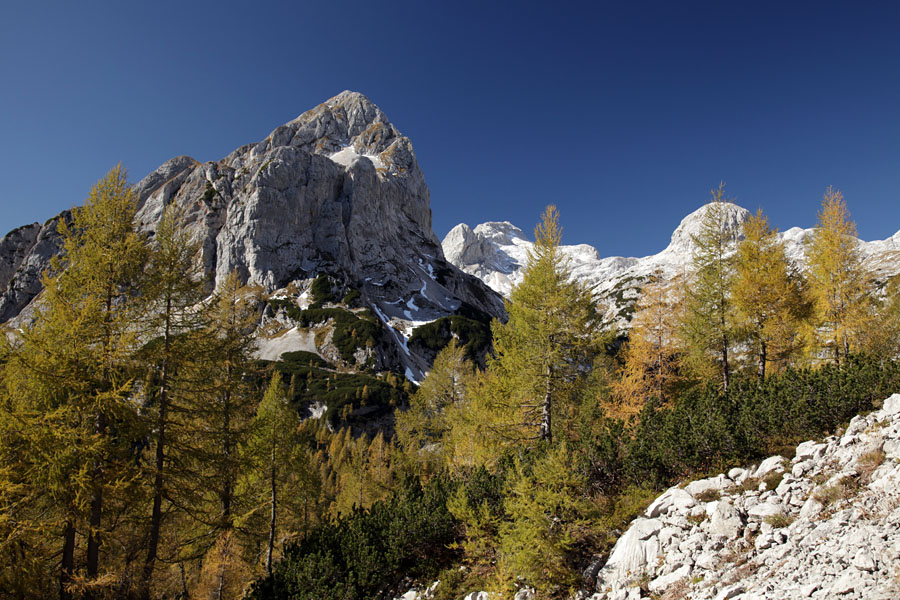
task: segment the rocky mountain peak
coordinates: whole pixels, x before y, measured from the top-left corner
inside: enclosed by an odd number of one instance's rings
[[[217,286],[234,270],[243,281],[257,284],[270,292],[305,289],[317,277],[326,274],[338,289],[358,291],[361,304],[374,310],[394,340],[393,357],[377,363],[395,368],[400,365],[419,378],[429,365],[408,352],[403,336],[417,326],[465,308],[470,313],[499,317],[504,314],[501,299],[480,281],[465,274],[446,262],[440,245],[432,229],[429,191],[410,142],[367,97],[357,92],[345,91],[272,131],[264,140],[240,147],[221,160],[202,163],[184,155],[168,161],[135,185],[140,202],[137,217],[141,228],[151,235],[167,205],[183,206],[191,233],[201,244],[201,263]],[[29,226],[0,240],[0,306],[2,321],[16,317],[41,291],[40,275],[61,245],[55,227],[62,215],[42,226]]]
[[[703,220],[708,211],[717,205],[723,212],[725,230],[729,233],[730,241],[738,241],[742,236],[742,224],[751,217],[750,211],[736,204],[728,202],[721,203],[707,203],[686,216],[672,234],[670,244],[665,251],[690,256],[694,247],[693,238],[701,232]]]
[[[477,226],[474,231],[476,234],[500,244],[510,244],[520,240],[527,241],[527,236],[523,230],[517,227],[508,221],[493,221],[483,223]]]
[[[688,214],[672,233],[669,245],[656,254],[640,258],[615,256],[601,257],[594,247],[583,245],[562,246],[562,251],[568,258],[573,277],[584,282],[597,294],[598,300],[608,306],[607,318],[621,328],[627,328],[642,286],[653,273],[660,273],[670,281],[689,272],[694,250],[694,237],[701,232],[704,215],[715,205],[708,203]],[[507,296],[521,279],[528,251],[533,246],[522,230],[507,222],[487,222],[474,228],[461,224],[449,232],[442,243],[446,258],[462,270],[478,277],[498,293]],[[858,247],[868,269],[878,277],[886,279],[900,272],[900,232],[883,241],[859,242]],[[814,230],[794,227],[779,234],[789,259],[800,268],[804,264],[806,245]],[[718,206],[724,211],[724,226],[731,241],[736,244],[742,237],[742,225],[752,216],[749,210],[727,201]],[[634,224],[635,233],[640,235],[639,224]]]

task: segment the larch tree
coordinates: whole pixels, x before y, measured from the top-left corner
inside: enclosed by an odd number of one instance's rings
[[[60,597],[69,598],[76,575],[76,536],[79,528],[87,538],[83,574],[83,596],[93,598],[100,583],[102,534],[110,526],[103,523],[104,510],[118,492],[120,501],[128,501],[122,490],[138,480],[131,442],[137,428],[133,383],[136,372],[133,358],[140,340],[135,325],[144,308],[140,288],[147,255],[146,241],[135,229],[136,194],[128,184],[125,171],[117,166],[93,187],[85,205],[72,210],[71,223],[60,219],[59,230],[63,244],[61,256],[52,259],[50,272],[43,275],[44,289],[33,326],[19,332],[6,366],[10,376],[5,380],[21,404],[17,409],[24,421],[28,444],[33,445],[32,485],[41,487],[59,508],[63,541],[60,577]]]
[[[562,230],[559,224],[558,212],[554,206],[548,206],[535,232],[536,242],[528,257],[522,280],[512,291],[506,306],[509,319],[505,324],[495,321],[493,329],[495,358],[487,368],[494,373],[497,386],[492,400],[499,420],[497,430],[507,440],[541,440],[553,442],[553,414],[564,414],[576,386],[589,370],[596,344],[600,319],[591,293],[581,282],[573,280],[567,261],[560,248]]]
[[[863,267],[857,244],[855,224],[851,221],[841,192],[829,186],[825,192],[816,228],[808,243],[807,258],[810,294],[812,298],[819,349],[827,353],[831,353],[836,364],[840,364],[854,348],[860,333],[864,328],[868,312],[868,297],[869,277]]]
[[[767,218],[760,211],[743,224],[744,239],[737,247],[732,293],[735,309],[736,326],[748,341],[756,358],[758,378],[764,379],[767,372],[767,365],[771,363],[782,366],[801,349],[801,327],[808,314],[808,307],[799,273],[792,266],[785,253],[784,244],[778,240],[777,232],[770,229]]]
[[[207,550],[204,560],[202,589],[210,589],[214,597],[221,600],[231,587],[242,555],[235,531],[248,512],[247,499],[238,486],[240,474],[248,468],[249,457],[243,449],[249,439],[257,395],[252,385],[255,366],[252,353],[255,348],[254,334],[258,319],[258,289],[242,285],[236,273],[231,272],[203,308],[204,328],[199,333],[197,350],[183,377],[190,387],[186,392],[178,426],[183,439],[182,464],[184,487],[180,506],[200,529],[194,536],[196,548],[190,556],[195,557]]]
[[[249,490],[259,489],[258,495],[266,495],[264,503],[268,505],[268,531],[265,564],[267,574],[271,575],[276,540],[279,529],[284,529],[285,506],[291,506],[290,499],[311,492],[301,488],[308,478],[302,476],[310,471],[309,458],[298,437],[301,421],[296,409],[291,405],[282,383],[281,374],[276,371],[272,377],[261,402],[257,408],[248,449],[254,465],[248,483]]]
[[[713,197],[702,216],[698,233],[692,235],[694,247],[692,259],[690,280],[687,287],[680,329],[685,351],[683,364],[697,377],[704,380],[712,380],[717,372],[722,382],[722,388],[727,391],[731,373],[730,353],[734,338],[733,301],[731,294],[733,275],[733,253],[731,244],[734,240],[734,232],[728,227],[727,210],[730,203],[724,196],[724,184],[712,192]]]
[[[895,276],[885,284],[883,296],[878,303],[872,302],[870,318],[860,340],[860,346],[862,350],[872,356],[884,361],[895,359],[900,355],[900,277]]]
[[[396,428],[397,440],[403,451],[402,457],[415,473],[426,478],[439,471],[447,463],[448,441],[447,436],[451,426],[450,414],[455,406],[460,406],[465,400],[467,387],[474,376],[474,367],[466,357],[466,349],[453,341],[436,356],[431,370],[411,400],[409,409],[396,414]]]
[[[145,321],[145,337],[150,340],[141,351],[148,368],[146,391],[147,403],[142,412],[153,447],[151,495],[152,502],[145,558],[139,584],[141,598],[149,600],[151,593],[151,581],[158,557],[165,501],[181,483],[173,484],[179,474],[170,473],[171,468],[180,464],[179,457],[170,455],[179,451],[181,432],[177,428],[179,412],[184,410],[185,384],[183,378],[199,349],[198,336],[194,335],[203,325],[199,306],[204,297],[204,281],[199,269],[199,245],[184,226],[184,211],[173,204],[166,209],[156,230],[148,267],[144,296],[150,306]]]
[[[653,273],[643,287],[630,328],[629,339],[624,351],[625,360],[618,379],[612,383],[613,395],[617,401],[616,405],[608,408],[608,412],[614,417],[626,417],[639,413],[649,398],[654,398],[663,403],[668,397],[672,387],[679,377],[678,368],[679,355],[677,321],[674,317],[678,301],[677,290],[662,279],[661,272]]]

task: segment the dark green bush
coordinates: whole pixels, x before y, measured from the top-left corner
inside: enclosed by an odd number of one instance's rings
[[[312,302],[317,305],[321,305],[327,302],[334,302],[335,298],[333,294],[333,280],[328,276],[320,273],[314,280],[310,287],[310,291]]]
[[[314,367],[322,369],[332,367],[329,363],[317,354],[305,351],[292,351],[283,353],[280,358],[280,361],[288,365],[299,367]]]
[[[389,499],[375,503],[368,511],[358,510],[336,521],[317,526],[298,542],[286,548],[283,559],[276,564],[273,574],[254,583],[248,598],[255,600],[274,598],[297,600],[346,600],[387,598],[405,577],[432,577],[457,556],[446,548],[457,539],[458,529],[445,504],[455,484],[443,477],[436,477],[423,488],[415,480],[407,480]]]
[[[481,362],[492,343],[492,337],[489,325],[477,320],[457,315],[443,317],[414,329],[409,339],[410,348],[425,348],[436,354],[446,347],[455,336],[460,344],[465,348],[467,357],[474,362]]]
[[[737,381],[725,395],[712,386],[692,389],[679,395],[666,407],[660,408],[650,401],[640,416],[640,423],[627,446],[623,465],[629,479],[634,482],[651,480],[660,486],[694,472],[708,472],[732,464],[747,463],[794,446],[801,441],[828,435],[862,411],[872,410],[880,400],[894,392],[900,382],[900,369],[897,364],[860,356],[853,357],[842,366],[826,365],[818,369],[788,369],[761,382],[751,377]]]

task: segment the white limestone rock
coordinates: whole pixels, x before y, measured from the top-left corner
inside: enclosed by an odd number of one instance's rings
[[[709,522],[709,534],[713,536],[718,536],[728,540],[733,540],[738,538],[742,534],[743,528],[743,520],[740,514],[731,503],[726,500],[721,500],[716,503]]]
[[[644,574],[659,595],[683,573],[690,573],[690,584],[679,592],[686,598],[709,600],[716,598],[764,599],[801,598],[893,599],[900,597],[896,573],[900,571],[900,461],[889,458],[869,475],[869,484],[844,487],[837,498],[816,493],[848,477],[850,482],[857,481],[860,457],[880,447],[894,452],[894,445],[900,438],[900,412],[890,407],[853,421],[848,435],[807,442],[798,447],[791,474],[785,474],[776,490],[741,492],[730,487],[720,500],[685,508],[685,514],[670,510],[658,518],[664,525],[660,529],[648,519],[638,519],[635,531],[627,531],[620,542],[629,541],[629,554],[640,557],[643,565],[629,576],[598,581],[598,590],[610,597],[625,598],[637,578]],[[781,467],[782,457],[772,457],[752,471],[766,473]],[[668,500],[681,495],[672,488],[664,493]],[[708,489],[704,479],[694,489]],[[745,572],[737,582],[733,581],[736,572]],[[852,437],[852,443],[839,444]]]
[[[645,513],[647,517],[654,518],[668,513],[671,508],[678,512],[682,512],[697,504],[692,494],[682,488],[674,487],[668,490],[651,503]]]

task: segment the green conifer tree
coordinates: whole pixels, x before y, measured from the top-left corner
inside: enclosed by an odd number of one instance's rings
[[[581,282],[573,280],[565,257],[560,248],[562,232],[556,208],[549,205],[535,231],[536,242],[529,254],[521,283],[514,288],[506,305],[509,318],[505,324],[495,321],[493,326],[495,359],[488,364],[494,386],[490,399],[495,432],[507,441],[540,440],[553,441],[553,414],[565,415],[577,386],[589,370],[596,344],[600,320],[591,293]]]
[[[694,249],[690,279],[686,294],[680,327],[684,346],[684,365],[697,377],[703,380],[711,380],[718,372],[724,391],[728,389],[731,374],[730,353],[734,336],[734,307],[731,292],[734,273],[733,256],[730,245],[733,240],[733,233],[727,228],[726,212],[728,200],[724,198],[724,184],[720,184],[719,188],[712,191],[712,200],[707,206],[701,218],[700,231],[692,237]]]
[[[509,519],[501,524],[499,535],[500,576],[502,582],[512,583],[514,578],[520,577],[545,595],[559,587],[567,588],[577,583],[576,566],[568,563],[567,558],[578,540],[579,531],[584,529],[588,506],[582,498],[585,480],[573,463],[566,444],[559,444],[537,460],[531,469],[525,469],[521,464],[517,465],[505,506]]]

